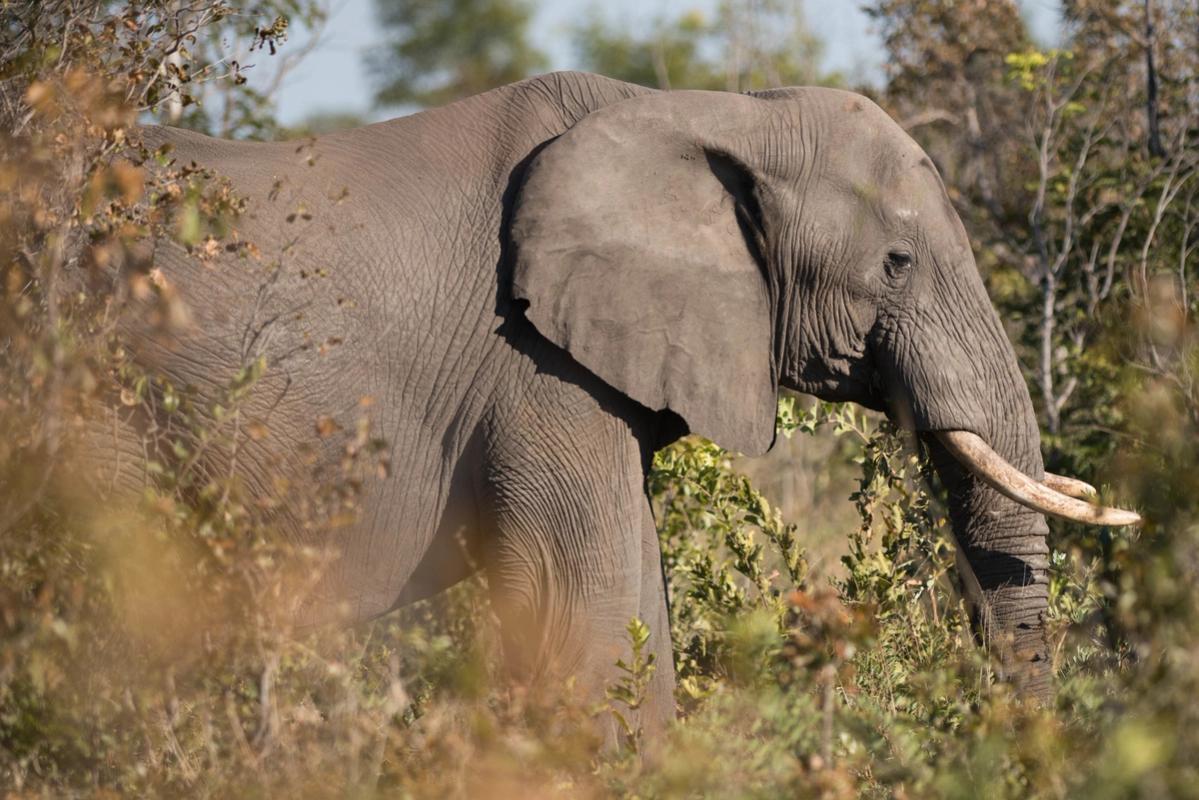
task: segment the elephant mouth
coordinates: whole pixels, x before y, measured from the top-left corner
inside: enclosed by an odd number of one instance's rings
[[[1124,526],[1138,524],[1142,518],[1133,511],[1094,504],[1087,501],[1099,495],[1093,487],[1076,479],[1045,473],[1044,481],[1036,481],[1013,466],[995,451],[979,435],[963,430],[939,430],[934,433],[948,452],[970,472],[997,491],[1018,504],[1041,513],[1085,524],[1109,526]]]

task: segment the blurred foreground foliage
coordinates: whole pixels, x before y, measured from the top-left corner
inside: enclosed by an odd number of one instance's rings
[[[325,553],[291,548],[272,531],[270,508],[290,500],[285,485],[251,493],[231,457],[246,440],[266,435],[239,412],[271,364],[257,354],[222,381],[215,404],[131,366],[124,332],[129,321],[167,331],[187,320],[187,306],[142,249],[151,236],[172,237],[202,258],[216,247],[256,255],[231,236],[243,205],[217,177],[140,146],[134,121],[196,105],[195,81],[218,79],[257,120],[236,131],[269,130],[269,114],[210,44],[225,36],[277,48],[293,3],[51,1],[5,5],[0,90],[4,127],[0,190],[0,786],[9,796],[194,796],[1065,797],[1191,796],[1199,785],[1199,480],[1195,252],[1196,17],[1183,5],[1069,3],[1074,50],[1037,51],[1010,4],[888,0],[874,5],[896,68],[882,101],[910,125],[944,170],[1038,393],[1053,465],[1113,485],[1147,517],[1141,533],[1055,528],[1051,607],[1059,694],[1052,708],[1027,707],[996,681],[968,628],[953,568],[953,543],[917,452],[890,428],[850,407],[782,401],[778,424],[786,436],[831,431],[860,470],[844,568],[832,581],[815,574],[804,553],[805,528],[788,523],[715,446],[688,438],[658,455],[651,480],[672,597],[670,632],[629,621],[632,655],[602,706],[540,706],[497,680],[498,651],[481,580],[361,628],[300,635],[288,623],[325,561]],[[90,437],[115,413],[149,404],[165,422],[135,463],[154,476],[138,510],[96,503],[80,486]],[[316,429],[343,451],[343,474],[324,477],[313,528],[337,527],[380,464],[366,406],[354,430]],[[672,636],[682,719],[659,744],[641,740],[634,712],[653,662],[641,655],[650,636]],[[597,756],[587,720],[617,714],[630,735],[621,751]],[[187,469],[198,441],[223,469]],[[1148,98],[1145,46],[1157,52],[1155,99]],[[1155,103],[1158,146],[1147,144]]]

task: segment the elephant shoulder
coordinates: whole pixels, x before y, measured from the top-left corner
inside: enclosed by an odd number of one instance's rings
[[[558,71],[537,76],[513,85],[515,89],[525,94],[539,96],[579,118],[613,103],[633,97],[658,92],[644,86],[581,71]]]

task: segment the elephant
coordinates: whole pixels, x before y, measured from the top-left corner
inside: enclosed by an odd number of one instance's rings
[[[633,616],[648,624],[657,666],[640,713],[646,729],[658,729],[675,715],[668,601],[646,478],[655,451],[691,432],[751,457],[773,446],[778,392],[785,389],[880,410],[920,437],[943,484],[979,635],[994,647],[1003,675],[1031,698],[1048,698],[1053,690],[1045,626],[1048,597],[1047,513],[1096,524],[1131,524],[1135,513],[1086,503],[1089,486],[1044,473],[1034,406],[1012,348],[976,267],[968,236],[929,157],[877,104],[850,91],[802,86],[747,93],[654,90],[590,74],[565,72],[536,77],[435,109],[303,142],[226,141],[179,129],[149,126],[141,132],[149,147],[169,144],[172,164],[198,164],[225,177],[249,205],[237,223],[239,236],[281,256],[259,268],[218,252],[219,270],[165,237],[154,248],[153,263],[187,303],[191,320],[169,348],[142,336],[135,359],[208,397],[249,355],[271,353],[255,412],[269,419],[272,435],[246,443],[238,462],[251,483],[278,469],[298,474],[342,456],[312,430],[318,416],[349,428],[362,397],[371,396],[377,433],[391,450],[391,474],[368,485],[355,521],[328,534],[339,557],[304,612],[312,620],[363,621],[442,591],[484,569],[511,679],[532,686],[570,675],[594,691],[612,679]],[[143,480],[128,457],[114,468],[111,453],[138,453],[139,425],[127,415],[99,440],[119,483]]]

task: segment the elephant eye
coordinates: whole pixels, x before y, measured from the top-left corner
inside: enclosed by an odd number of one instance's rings
[[[888,277],[894,280],[903,277],[910,269],[912,262],[910,254],[898,251],[894,251],[887,254],[885,263],[885,267]]]

